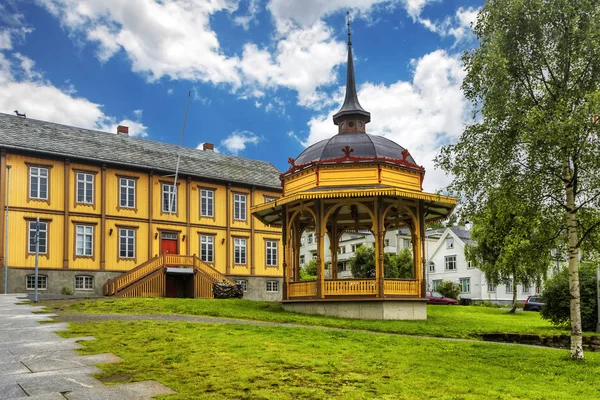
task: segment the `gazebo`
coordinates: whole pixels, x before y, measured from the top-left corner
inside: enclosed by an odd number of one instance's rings
[[[407,149],[384,137],[366,133],[366,124],[370,122],[370,113],[361,108],[356,91],[350,31],[348,26],[348,53],[346,94],[342,108],[332,117],[339,133],[309,147],[296,158],[288,160],[290,168],[280,176],[284,193],[280,199],[252,207],[252,213],[264,223],[282,227],[283,263],[284,284],[282,302],[285,309],[296,312],[366,319],[426,319],[426,282],[425,223],[446,219],[456,205],[456,198],[423,192],[424,168],[417,164]],[[372,278],[350,279],[337,279],[337,259],[339,239],[344,232],[369,230],[375,237],[375,274]],[[384,279],[384,239],[386,231],[404,227],[411,230],[414,266],[412,279]],[[300,250],[302,233],[308,229],[315,230],[317,249],[317,280],[300,281]],[[330,250],[331,262],[330,279],[325,279],[325,252]],[[329,240],[329,249],[325,249],[325,234]]]

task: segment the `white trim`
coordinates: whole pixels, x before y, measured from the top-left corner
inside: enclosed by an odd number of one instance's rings
[[[76,172],[76,202],[82,204],[94,204],[94,194],[95,178],[94,174],[85,172]],[[82,182],[83,186],[82,200],[80,200],[80,189],[79,184]],[[89,194],[90,200],[87,199]],[[88,180],[89,177],[92,180]]]

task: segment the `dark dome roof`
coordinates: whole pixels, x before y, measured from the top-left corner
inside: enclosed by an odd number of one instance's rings
[[[394,142],[381,136],[371,135],[364,133],[346,133],[344,134],[338,134],[328,139],[323,140],[314,144],[303,151],[295,160],[296,165],[304,164],[315,161],[322,161],[344,157],[346,153],[342,150],[347,146],[355,151],[349,155],[353,157],[403,159],[402,152],[406,149]],[[412,156],[408,155],[405,161],[416,164]]]

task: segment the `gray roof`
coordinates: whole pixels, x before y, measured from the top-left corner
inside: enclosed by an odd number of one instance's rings
[[[382,158],[402,159],[402,153],[405,149],[401,146],[385,137],[363,133],[346,133],[336,135],[328,139],[323,140],[314,144],[303,151],[295,160],[295,164],[299,165],[314,161],[322,161],[331,159],[342,158],[345,154],[342,150],[348,145],[353,151],[350,156],[355,157]],[[413,158],[409,155],[406,160],[416,165]]]
[[[448,228],[465,243],[470,243],[471,240],[470,235],[470,230],[466,229],[465,227],[459,226],[453,226]]]
[[[178,146],[124,135],[120,135],[52,123],[0,113],[0,147],[45,154],[143,169],[174,173],[177,160]],[[221,154],[213,151],[205,151],[182,147],[179,174],[213,180],[251,185],[281,190],[281,184],[279,179],[280,171],[269,162],[249,159]]]

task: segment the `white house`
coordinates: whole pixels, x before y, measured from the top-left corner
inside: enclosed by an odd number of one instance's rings
[[[471,243],[469,227],[450,227],[436,232],[432,231],[432,236],[437,233],[439,237],[433,246],[428,244],[426,248],[427,266],[427,287],[433,290],[443,281],[449,280],[459,284],[461,288],[461,298],[470,299],[474,301],[489,301],[503,304],[512,302],[513,290],[517,290],[517,301],[524,301],[529,295],[536,294],[537,287],[524,287],[520,284],[515,288],[511,280],[503,284],[496,286],[488,284],[483,273],[479,269],[472,267],[471,263],[466,261],[465,254],[465,245]]]

